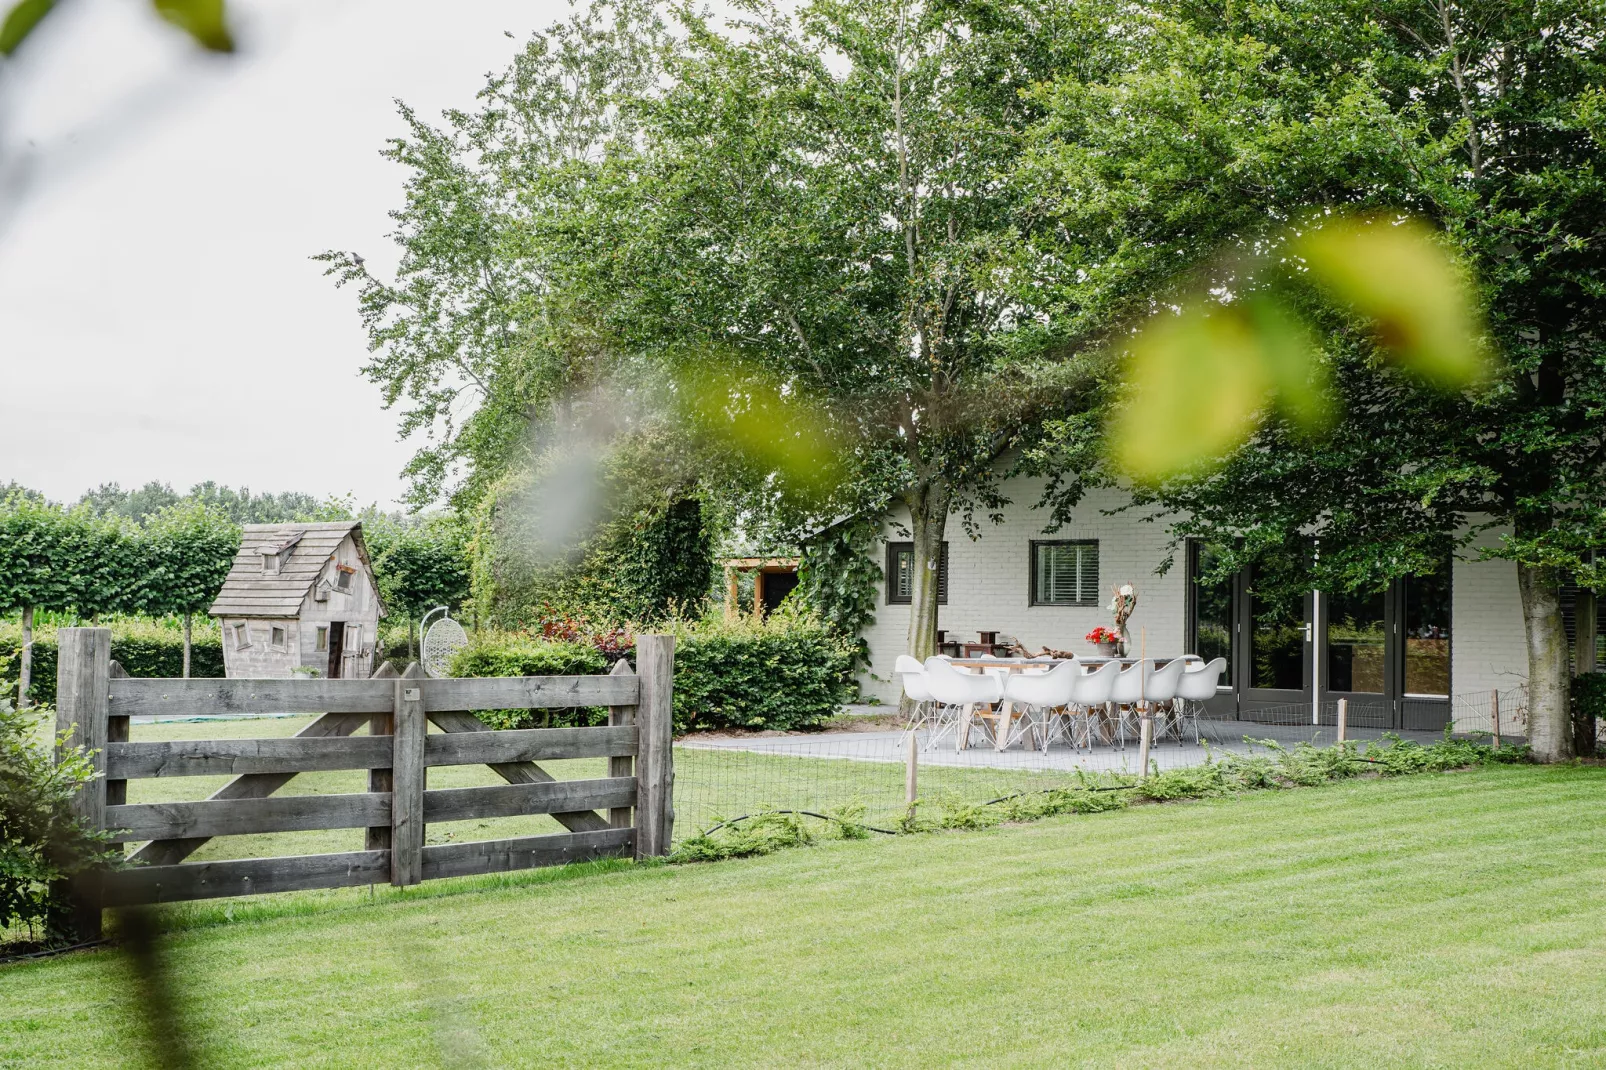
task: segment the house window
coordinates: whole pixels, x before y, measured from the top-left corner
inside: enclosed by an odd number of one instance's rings
[[[1030,604],[1038,606],[1095,606],[1099,604],[1099,552],[1097,540],[1032,541],[1031,546]]]
[[[329,626],[325,625],[318,625],[315,629],[315,650],[321,652],[328,651]]]
[[[338,591],[347,592],[351,591],[353,577],[355,570],[345,566],[337,566],[335,574],[335,586]]]
[[[236,649],[245,649],[249,645],[247,625],[243,623],[237,623],[232,626],[234,638],[234,645]]]
[[[276,650],[284,650],[286,647],[286,628],[279,626],[273,626],[270,630],[270,646]]]
[[[915,563],[914,546],[912,542],[888,542],[887,547],[887,604],[912,604],[912,598]],[[948,543],[944,541],[941,546],[937,580],[939,604],[947,604],[949,563]]]
[[[277,553],[263,553],[262,557],[263,569],[263,574],[278,574],[280,571],[281,559],[281,555]]]

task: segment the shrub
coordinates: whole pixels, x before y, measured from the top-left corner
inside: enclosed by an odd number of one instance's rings
[[[499,677],[565,675],[600,675],[607,671],[607,659],[591,645],[572,641],[550,641],[529,636],[491,633],[455,654],[450,671],[453,677]],[[607,714],[604,707],[569,707],[543,710],[510,709],[478,712],[478,717],[488,725],[496,729],[581,726],[605,723]]]
[[[66,735],[53,741],[62,752],[59,761],[43,741],[37,713],[15,711],[9,701],[0,700],[0,929],[15,937],[25,928],[29,942],[46,945],[65,943],[70,937],[67,882],[87,870],[112,863],[121,856],[104,831],[90,829],[73,815],[70,806],[79,788],[96,777],[93,764],[82,748],[68,748]]]
[[[1597,725],[1606,717],[1606,673],[1592,672],[1576,675],[1572,678],[1570,693],[1576,745],[1579,755],[1585,757],[1591,756],[1596,750],[1598,735]]]
[[[851,695],[852,645],[834,635],[813,616],[779,612],[763,622],[710,620],[677,623],[674,717],[676,732],[733,728],[789,730],[817,726],[836,714]],[[553,637],[489,632],[454,657],[452,676],[598,675],[608,671],[611,659],[629,650],[634,638],[616,629],[568,631],[552,628]],[[483,721],[498,728],[604,723],[605,709],[596,707],[546,711],[498,711],[480,714]]]
[[[761,622],[708,618],[694,626],[682,626],[677,633],[674,705],[676,732],[730,728],[786,730],[816,727],[837,713],[854,692],[850,676],[855,652],[851,642],[830,632],[816,617],[780,611]]]
[[[182,632],[178,628],[162,622],[132,618],[115,620],[107,625],[112,631],[111,655],[131,677],[176,678],[182,676],[183,656]],[[55,703],[57,652],[54,628],[39,628],[35,630],[31,668],[30,697],[35,704],[49,705]],[[193,638],[191,677],[221,677],[225,676],[221,636],[214,626],[196,627]],[[17,623],[0,624],[0,661],[18,659],[21,648],[21,629]],[[12,679],[1,694],[13,702],[16,697],[16,682]]]

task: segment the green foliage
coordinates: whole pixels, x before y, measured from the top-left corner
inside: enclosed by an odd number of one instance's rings
[[[65,942],[70,936],[66,882],[93,868],[111,864],[122,855],[104,831],[90,829],[71,813],[71,803],[78,790],[98,775],[86,751],[70,746],[70,731],[53,740],[57,754],[43,743],[38,714],[15,712],[10,702],[0,697],[0,931],[26,929],[31,940],[47,945]],[[0,680],[0,693],[12,685]]]
[[[809,615],[782,611],[757,622],[745,617],[732,622],[712,617],[677,631],[674,719],[677,732],[730,728],[788,730],[817,727],[836,714],[853,693],[850,677],[854,646]]]
[[[182,675],[183,639],[181,630],[173,624],[124,618],[108,622],[112,632],[111,656],[132,676],[148,678],[177,678]],[[30,695],[36,703],[53,704],[56,692],[57,642],[52,628],[36,628],[33,646]],[[193,636],[191,677],[220,678],[225,675],[221,636],[214,623],[202,621]],[[15,622],[0,623],[0,661],[20,655],[21,629]],[[9,681],[9,699],[15,700],[15,681]]]
[[[443,605],[455,610],[468,598],[470,587],[470,565],[464,527],[452,516],[429,516],[400,521],[381,516],[364,518],[363,536],[375,573],[376,585],[389,613],[416,622],[431,609]]]
[[[833,632],[855,643],[855,669],[869,665],[868,645],[861,635],[874,621],[881,570],[875,550],[879,527],[871,517],[858,517],[829,527],[805,543],[798,567],[798,586],[793,596],[803,606],[814,612]]]
[[[725,826],[712,833],[706,832],[688,837],[677,846],[671,857],[674,862],[715,861],[731,858],[763,855],[786,848],[812,845],[816,840],[803,815],[792,812],[764,812]]]
[[[183,31],[197,44],[209,51],[226,53],[234,50],[233,39],[227,24],[224,0],[151,0],[151,7],[160,18]],[[56,0],[16,0],[0,23],[0,56],[11,56],[57,5]]]
[[[504,636],[494,634],[480,638],[457,654],[452,660],[450,673],[455,677],[499,677],[565,675],[599,675],[607,671],[607,660],[593,647],[579,642],[553,642],[524,635]],[[476,715],[488,725],[498,729],[597,725],[606,722],[607,712],[604,707],[567,707],[545,710],[505,710],[481,711]]]
[[[1572,705],[1572,717],[1578,754],[1585,757],[1591,756],[1598,745],[1598,726],[1606,716],[1606,673],[1590,672],[1573,676],[1569,692]]]
[[[136,553],[142,562],[137,610],[153,616],[204,613],[215,599],[231,567],[241,541],[241,529],[221,511],[195,502],[184,502],[164,508],[150,515],[138,537]]]

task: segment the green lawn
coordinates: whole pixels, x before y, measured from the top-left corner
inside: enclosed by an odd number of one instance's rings
[[[684,867],[600,866],[431,885],[409,891],[293,897],[244,904],[188,907],[165,945],[210,1066],[632,1065],[1305,1066],[1606,1066],[1606,769],[1498,767],[1069,817],[995,830],[830,843],[750,860]],[[95,952],[0,968],[0,1061],[6,1065],[125,1066],[133,1062],[137,997],[116,953]]]

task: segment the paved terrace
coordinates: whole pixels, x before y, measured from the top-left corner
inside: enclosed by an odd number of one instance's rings
[[[1138,770],[1138,744],[1129,739],[1125,746],[1098,745],[1081,751],[1058,742],[1045,752],[1016,743],[1002,752],[979,742],[965,751],[956,751],[952,731],[936,745],[928,747],[930,732],[921,731],[919,760],[922,766],[933,766],[1050,772]],[[676,746],[699,749],[734,750],[769,755],[901,764],[906,760],[905,734],[898,730],[881,730],[739,736],[693,736],[682,739]],[[1336,739],[1335,727],[1200,719],[1200,743],[1165,740],[1154,743],[1149,756],[1162,769],[1202,765],[1210,754],[1264,752],[1265,748],[1246,742],[1245,737],[1274,740],[1287,748],[1302,741],[1327,746]],[[1372,728],[1351,728],[1348,736],[1363,742],[1382,738],[1384,731]],[[1398,731],[1398,736],[1426,744],[1443,737],[1438,732]],[[885,708],[853,707],[849,711],[886,713]]]

